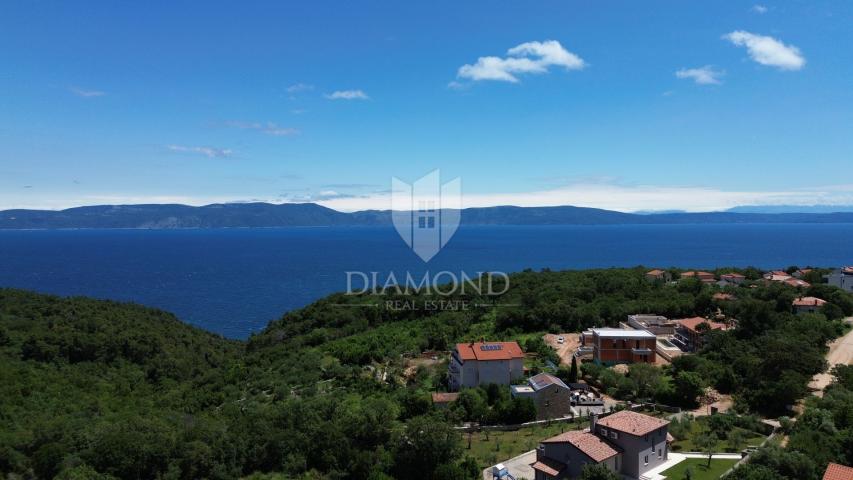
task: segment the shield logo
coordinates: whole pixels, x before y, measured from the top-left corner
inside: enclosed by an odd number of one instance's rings
[[[458,177],[442,185],[440,183],[440,170],[434,170],[411,184],[394,177],[391,182],[392,221],[395,229],[409,247],[425,262],[429,262],[447,243],[455,233],[460,223],[462,201],[461,188],[461,181]]]

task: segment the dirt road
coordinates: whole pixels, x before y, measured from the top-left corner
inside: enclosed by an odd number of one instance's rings
[[[567,366],[571,364],[571,360],[573,355],[580,345],[580,334],[576,333],[564,333],[562,334],[546,334],[543,338],[546,343],[553,348],[554,348],[561,359],[561,364]],[[560,344],[557,339],[562,336],[564,339],[564,343]]]
[[[830,371],[834,365],[843,364],[849,365],[853,363],[853,329],[844,336],[837,339],[830,343],[827,359]],[[832,376],[829,371],[815,375],[809,385],[810,388],[814,390],[815,395],[822,396],[824,389],[832,382]],[[848,323],[853,322],[853,316],[844,320]]]

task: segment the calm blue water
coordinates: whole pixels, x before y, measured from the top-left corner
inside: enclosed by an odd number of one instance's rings
[[[391,227],[361,227],[248,229],[0,231],[0,285],[65,295],[82,295],[119,300],[128,300],[172,311],[183,320],[229,337],[245,338],[285,312],[307,304],[331,292],[346,290],[346,271],[411,271],[420,275],[428,268],[432,273],[443,270],[472,272],[494,270],[510,272],[532,267],[557,269],[644,265],[702,268],[751,265],[776,269],[793,264],[831,266],[853,263],[853,225],[797,225],[537,226],[462,226],[447,246],[427,265],[409,250]]]

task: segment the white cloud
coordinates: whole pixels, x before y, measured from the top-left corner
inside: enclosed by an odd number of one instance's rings
[[[509,205],[526,206],[557,206],[568,205],[609,209],[624,212],[682,210],[690,212],[717,211],[745,205],[775,205],[798,206],[831,205],[836,206],[853,205],[853,184],[816,186],[802,189],[768,191],[726,190],[711,187],[636,185],[624,185],[607,181],[586,180],[558,187],[528,192],[506,192],[463,194],[463,208]],[[389,191],[368,193],[344,193],[339,190],[325,188],[316,193],[294,193],[260,196],[255,192],[240,196],[187,196],[163,194],[158,195],[128,194],[107,192],[84,195],[53,195],[48,192],[24,196],[17,192],[0,190],[0,210],[18,208],[58,209],[84,205],[177,203],[191,205],[204,205],[214,203],[233,203],[247,200],[280,203],[316,202],[333,209],[347,211],[374,209],[385,210],[391,206]]]
[[[760,14],[764,14],[768,12],[769,9],[765,6],[764,5],[756,4],[751,9],[752,12]]]
[[[717,85],[722,83],[720,79],[725,73],[724,71],[715,69],[712,65],[707,65],[699,68],[691,68],[687,69],[683,68],[675,72],[676,77],[680,79],[692,79],[696,84],[707,85]]]
[[[463,194],[463,204],[464,208],[508,205],[525,206],[558,206],[569,205],[613,210],[626,212],[645,211],[681,210],[691,212],[718,211],[742,205],[853,205],[853,185],[782,191],[762,191],[726,190],[710,187],[680,186],[626,185],[604,182],[572,183],[547,190],[524,192]],[[320,204],[340,211],[351,211],[390,208],[390,195],[386,193],[375,193],[359,196],[318,200]]]
[[[793,71],[802,69],[806,61],[798,48],[792,45],[786,45],[773,37],[760,35],[744,31],[734,31],[722,37],[737,46],[746,47],[751,58],[759,64],[776,67],[782,70],[789,70]]]
[[[85,98],[89,98],[100,97],[106,95],[106,92],[101,91],[97,90],[89,90],[73,86],[69,87],[69,91],[78,96]]]
[[[272,122],[261,123],[257,122],[244,122],[234,121],[232,122],[228,122],[228,125],[235,128],[259,131],[272,136],[293,136],[301,133],[298,129],[289,127],[281,127]]]
[[[310,84],[300,83],[290,85],[287,89],[286,89],[288,93],[296,93],[310,91],[314,90],[314,86]]]
[[[172,151],[176,152],[201,154],[210,158],[221,158],[230,157],[234,152],[230,149],[225,149],[206,146],[194,146],[172,145],[168,145],[167,148]]]
[[[369,96],[365,92],[361,90],[344,90],[340,91],[335,91],[330,94],[325,95],[326,98],[332,100],[368,100]]]
[[[550,40],[542,42],[534,41],[521,44],[508,50],[505,58],[492,56],[480,57],[476,63],[463,65],[458,69],[457,77],[477,81],[488,80],[503,81],[515,83],[519,82],[518,75],[525,74],[539,74],[548,72],[549,67],[553,66],[562,67],[567,70],[579,70],[585,67],[585,61],[575,54],[566,50],[558,41]]]

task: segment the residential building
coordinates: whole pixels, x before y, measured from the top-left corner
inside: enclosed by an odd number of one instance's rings
[[[853,480],[853,468],[846,466],[834,463],[829,463],[822,478],[824,480]]]
[[[825,277],[828,281],[828,284],[841,288],[849,292],[853,292],[853,266],[847,266],[836,270],[831,274]]]
[[[629,478],[639,479],[643,474],[667,461],[668,457],[668,444],[673,439],[668,433],[668,421],[628,410],[624,410],[599,419],[593,415],[590,429],[582,431],[570,431],[542,441],[536,452],[537,458],[533,466],[535,473],[535,480],[557,480],[578,478],[584,466],[591,464],[602,464],[611,470]]]
[[[796,314],[818,313],[821,307],[827,303],[825,300],[814,297],[799,297],[793,301],[792,305]]]
[[[802,278],[804,277],[813,271],[813,269],[799,269],[792,274],[796,278]]]
[[[645,276],[646,280],[652,282],[657,281],[661,281],[668,282],[672,280],[671,274],[664,270],[657,269],[646,272]]]
[[[674,339],[674,342],[686,351],[691,352],[697,351],[703,346],[705,333],[710,330],[727,330],[728,326],[726,324],[706,319],[702,317],[695,317],[686,319],[674,320],[678,325]],[[702,325],[707,325],[707,327],[701,326]]]
[[[763,275],[764,279],[768,281],[781,282],[785,282],[793,277],[786,272],[779,270],[768,272]]]
[[[656,363],[656,335],[646,330],[633,330],[610,328],[597,328],[582,333],[581,342],[583,346],[592,349],[593,360],[598,364],[604,364],[609,365],[621,363]]]
[[[464,387],[476,387],[482,385],[492,384],[511,385],[514,380],[524,377],[523,363],[524,355],[519,345],[515,342],[473,342],[457,344],[451,355],[451,360],[448,368],[450,380],[450,389],[454,391]]]
[[[675,331],[675,324],[665,316],[645,314],[628,315],[628,325],[633,328],[639,330],[646,330],[656,335],[672,335]]]
[[[701,271],[688,271],[682,273],[680,279],[691,278],[696,278],[705,283],[713,283],[717,281],[714,274],[709,272]]]
[[[739,285],[743,284],[746,280],[745,276],[741,274],[732,272],[733,273],[728,273],[720,275],[720,281],[730,285]]]
[[[456,401],[459,397],[459,393],[432,392],[432,403],[438,408],[447,408],[449,404]]]
[[[711,298],[716,301],[721,302],[731,302],[738,299],[738,298],[730,293],[715,293]]]
[[[527,385],[512,387],[511,392],[513,397],[522,398],[530,398],[536,406],[538,419],[546,419],[561,418],[571,414],[571,388],[560,379],[548,373],[541,373],[530,378]]]
[[[783,283],[796,288],[810,288],[811,284],[803,280],[796,278],[791,277],[784,281]]]

